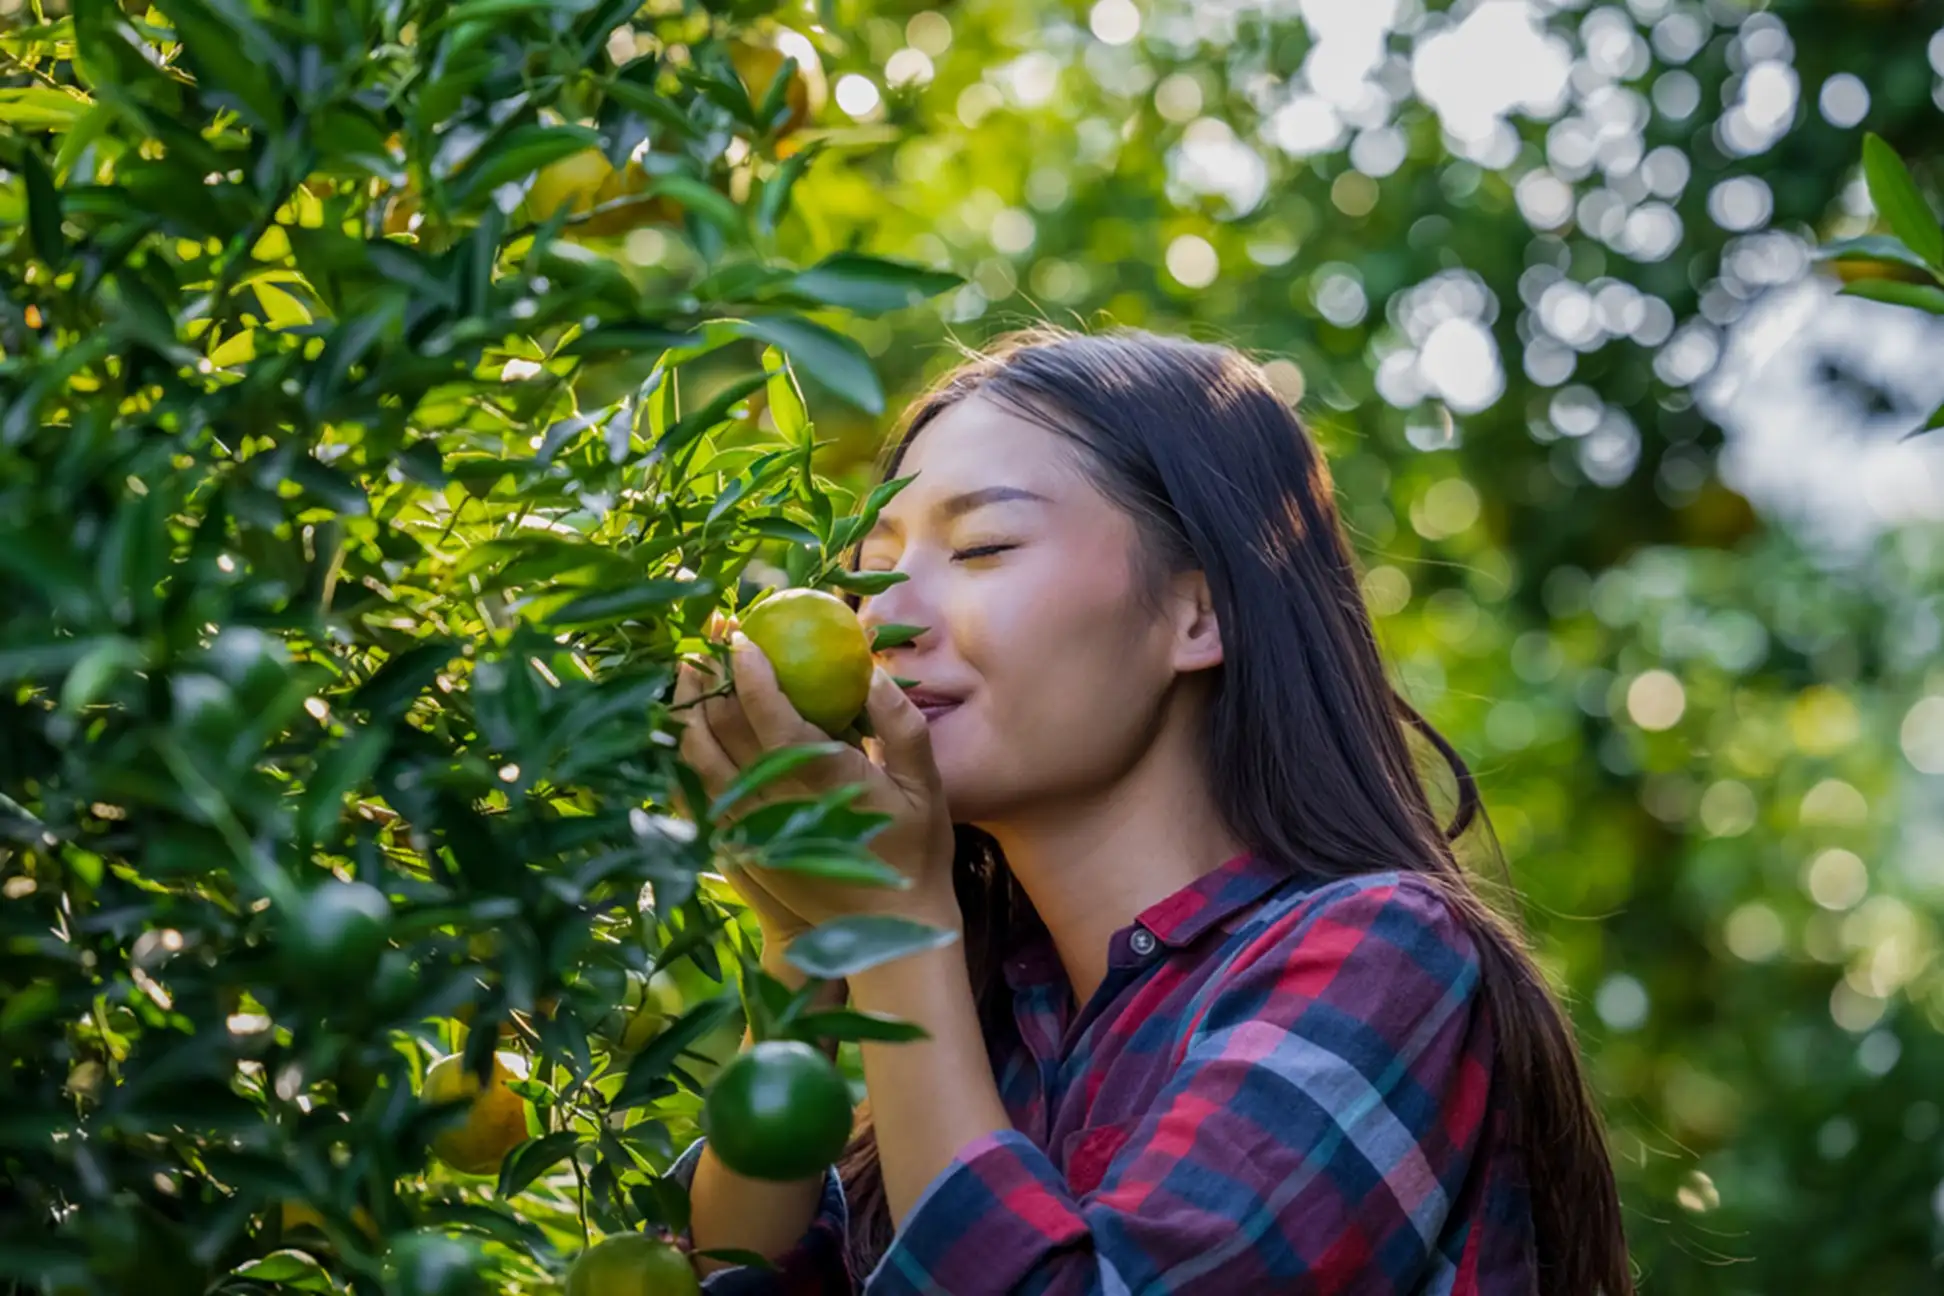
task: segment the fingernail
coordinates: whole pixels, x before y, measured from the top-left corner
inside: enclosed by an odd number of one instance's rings
[[[732,650],[738,652],[744,651],[751,646],[751,642],[743,632],[737,630],[731,635],[730,643]]]

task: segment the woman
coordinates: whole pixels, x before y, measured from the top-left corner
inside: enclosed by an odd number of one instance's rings
[[[700,1262],[712,1291],[921,1293],[1529,1293],[1620,1296],[1632,1288],[1611,1168],[1567,1023],[1517,937],[1469,889],[1450,842],[1478,813],[1476,790],[1458,756],[1388,685],[1319,452],[1256,367],[1232,350],[1136,333],[1089,337],[1043,328],[1012,337],[947,376],[914,410],[888,467],[914,476],[860,547],[859,567],[908,577],[859,606],[865,622],[927,626],[920,639],[885,653],[869,702],[874,759],[848,752],[775,793],[798,797],[863,780],[867,804],[892,816],[873,848],[911,880],[907,890],[849,887],[753,868],[734,878],[765,926],[766,967],[800,985],[779,952],[803,928],[845,912],[892,912],[958,931],[961,942],[851,977],[852,1005],[919,1022],[928,1040],[862,1046],[869,1112],[836,1174],[796,1185],[742,1181],[696,1144],[676,1167],[692,1189],[694,1247],[751,1249],[776,1268]],[[713,790],[769,748],[818,738],[781,697],[759,651],[737,638],[734,694],[705,701],[685,730],[683,753]],[[1456,772],[1461,801],[1449,831],[1439,825],[1414,765],[1410,731],[1431,743]],[[687,700],[708,690],[691,668],[677,686]]]

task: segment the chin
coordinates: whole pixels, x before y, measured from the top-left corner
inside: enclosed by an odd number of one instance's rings
[[[939,761],[941,781],[954,824],[974,823],[990,818],[990,811],[995,802],[992,780],[981,771],[967,768],[941,754]]]

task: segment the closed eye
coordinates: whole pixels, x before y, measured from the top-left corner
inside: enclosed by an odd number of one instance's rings
[[[989,544],[956,550],[952,554],[953,561],[960,562],[995,556],[1018,547],[1012,544]]]

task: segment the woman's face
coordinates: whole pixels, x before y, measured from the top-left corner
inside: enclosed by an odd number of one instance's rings
[[[915,437],[898,469],[916,478],[888,504],[860,551],[863,570],[902,572],[908,579],[861,604],[864,623],[927,626],[914,642],[881,655],[890,673],[919,682],[910,693],[928,716],[935,754],[955,821],[988,825],[1106,789],[1123,777],[1153,739],[1164,697],[1177,676],[1177,637],[1167,614],[1142,600],[1136,524],[1089,481],[1074,443],[980,396],[950,406]]]

